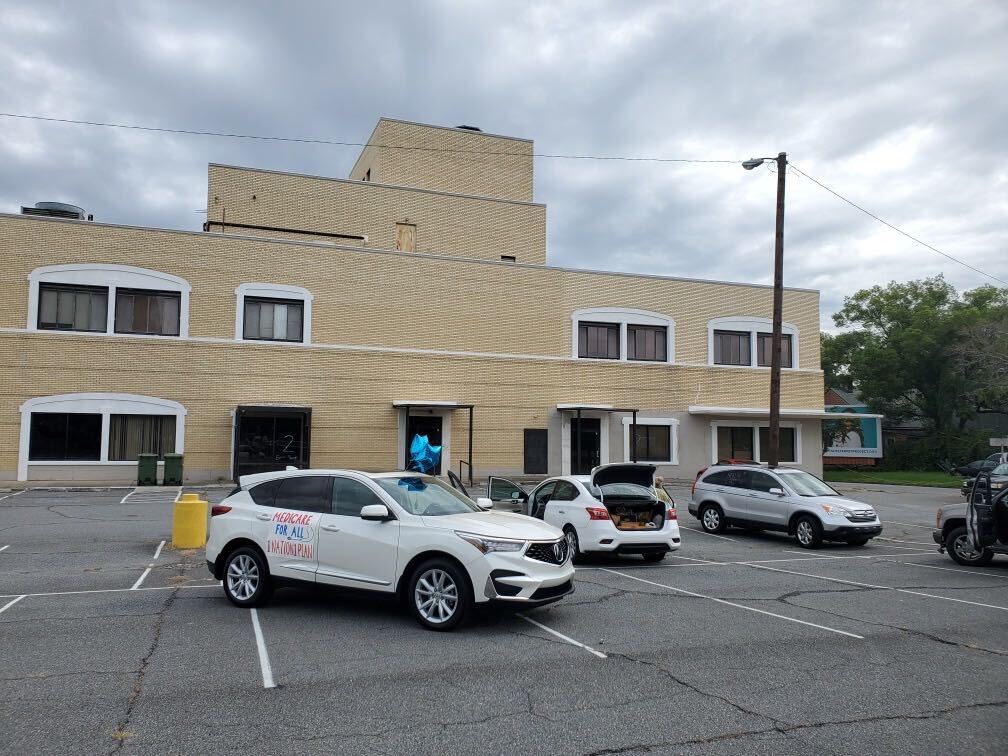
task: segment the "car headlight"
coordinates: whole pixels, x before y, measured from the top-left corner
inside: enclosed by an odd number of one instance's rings
[[[1007,484],[1003,482],[992,482],[990,486],[992,490],[996,490],[1003,489]]]
[[[479,535],[459,531],[455,531],[458,536],[485,554],[493,552],[517,552],[522,550],[527,542],[520,540],[491,538]]]
[[[829,504],[822,504],[821,507],[829,516],[844,517],[848,517],[852,515],[851,510],[835,504],[827,505]]]

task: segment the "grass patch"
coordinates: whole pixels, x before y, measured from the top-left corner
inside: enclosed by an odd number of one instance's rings
[[[950,488],[960,488],[963,478],[959,476],[950,475],[941,471],[859,471],[843,469],[836,470],[827,468],[824,472],[824,479],[828,482],[838,482],[920,486]]]

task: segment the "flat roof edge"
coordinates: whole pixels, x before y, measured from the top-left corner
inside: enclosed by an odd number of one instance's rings
[[[534,140],[529,138],[518,137],[483,131],[474,131],[457,127],[446,126],[426,123],[403,119],[392,118],[381,116],[378,120],[378,125],[383,121],[393,123],[398,123],[429,128],[445,130],[462,133],[467,135],[482,136],[529,143],[534,145]],[[533,157],[530,153],[529,157]],[[375,129],[377,129],[377,123]]]
[[[261,243],[276,244],[411,258],[416,258],[484,265],[522,268],[641,279],[653,279],[712,285],[724,285],[772,290],[774,285],[697,278],[588,269],[552,265],[480,259],[446,254],[412,253],[323,242],[237,234],[226,234],[191,230],[109,223],[107,222],[20,215],[16,213],[0,213],[0,219],[9,219],[28,222],[67,224],[116,229],[196,236],[204,238],[219,238],[250,241]],[[785,287],[786,291],[809,293],[819,295],[820,291],[816,289],[793,287]]]

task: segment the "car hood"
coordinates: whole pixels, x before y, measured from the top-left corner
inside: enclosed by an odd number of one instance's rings
[[[816,496],[814,497],[797,497],[798,501],[811,504],[834,505],[843,507],[854,510],[875,509],[871,505],[863,502],[839,496]]]
[[[561,530],[536,519],[521,514],[488,511],[481,513],[476,512],[447,515],[421,517],[424,525],[433,528],[462,531],[483,536],[527,540],[554,540],[564,536]]]
[[[598,466],[591,471],[591,484],[596,487],[616,483],[627,483],[634,484],[649,488],[654,485],[654,475],[657,467],[651,464],[635,463],[616,463]]]

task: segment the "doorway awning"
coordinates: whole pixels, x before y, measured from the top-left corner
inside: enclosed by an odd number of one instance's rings
[[[434,409],[449,410],[464,409],[468,410],[468,460],[459,460],[459,474],[461,478],[461,467],[464,461],[468,469],[468,477],[469,485],[473,485],[473,417],[474,405],[450,400],[404,400],[393,400],[392,406],[397,409],[405,409],[408,415],[410,409]]]
[[[578,426],[581,427],[581,419],[583,411],[618,413],[630,413],[632,417],[630,432],[631,461],[637,463],[636,446],[636,423],[638,408],[621,408],[606,404],[566,403],[559,403],[555,406],[558,412],[573,412],[578,422]],[[574,435],[575,451],[576,458],[580,459],[581,436],[580,432]]]
[[[752,408],[701,406],[692,405],[687,408],[690,415],[761,419],[769,417],[769,408]],[[807,409],[780,409],[780,418],[797,419],[835,419],[839,414],[848,417],[871,418],[882,418],[884,415],[868,413],[829,412],[822,409],[811,408]]]

